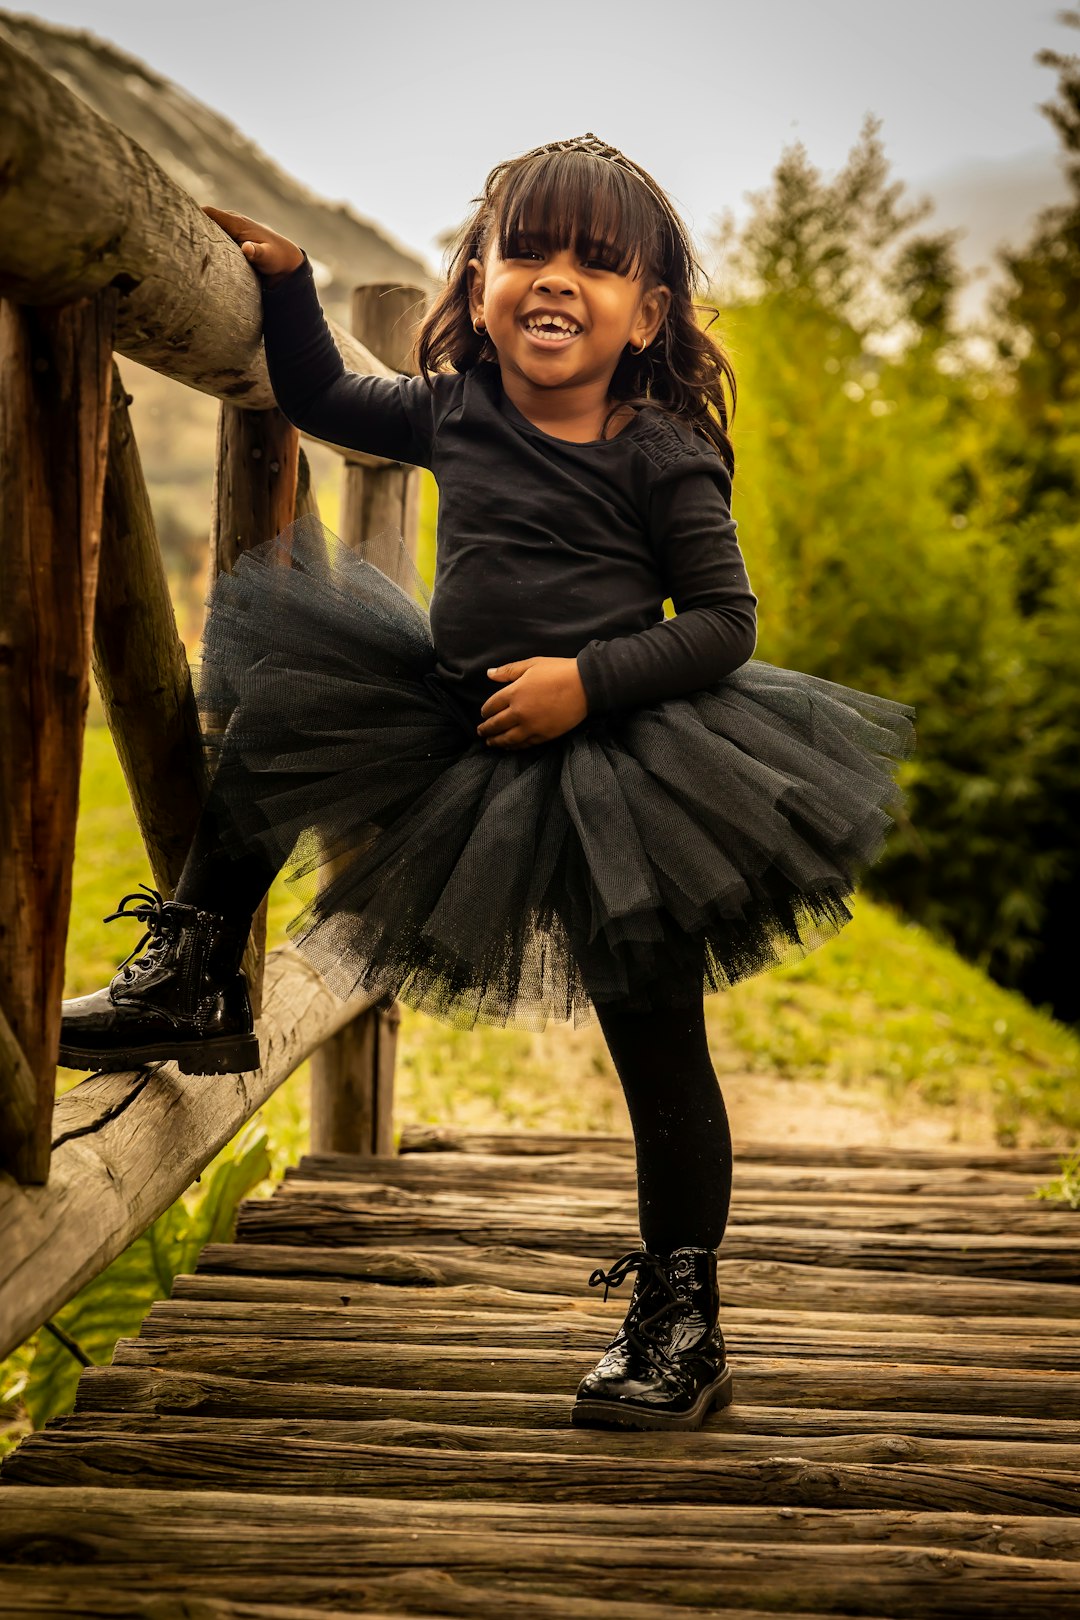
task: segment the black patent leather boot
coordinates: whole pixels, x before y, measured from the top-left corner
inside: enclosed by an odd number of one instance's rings
[[[109,1072],[140,1067],[153,1062],[173,1060],[184,1074],[224,1074],[257,1070],[260,1058],[246,981],[239,969],[249,929],[191,905],[163,900],[159,892],[143,884],[146,894],[129,893],[105,922],[132,916],[145,923],[146,932],[105,989],[62,1003],[59,1063],[67,1067]],[[141,903],[125,910],[128,899]]]
[[[718,1319],[719,1303],[715,1250],[683,1246],[662,1257],[640,1248],[625,1255],[606,1273],[599,1268],[589,1278],[590,1286],[618,1287],[631,1269],[637,1272],[634,1291],[624,1323],[596,1367],[581,1380],[572,1414],[574,1425],[613,1425],[643,1430],[699,1428],[710,1410],[731,1403],[732,1381]]]

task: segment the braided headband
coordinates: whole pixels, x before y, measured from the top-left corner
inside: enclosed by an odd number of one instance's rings
[[[616,148],[602,141],[591,131],[584,135],[551,142],[533,149],[523,155],[523,159],[563,151],[582,151],[611,162],[634,176],[644,184],[667,211],[669,207],[666,200],[641,169]]]

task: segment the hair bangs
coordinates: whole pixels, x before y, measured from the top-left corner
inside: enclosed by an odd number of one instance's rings
[[[618,166],[581,152],[563,151],[546,154],[510,173],[498,199],[495,229],[500,255],[506,259],[525,247],[548,252],[571,247],[582,261],[599,257],[621,275],[659,274],[660,223],[657,204],[643,184]]]

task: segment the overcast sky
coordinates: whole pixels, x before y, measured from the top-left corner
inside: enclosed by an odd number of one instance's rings
[[[641,163],[669,190],[700,240],[721,208],[745,212],[745,192],[765,185],[785,143],[800,138],[817,166],[829,172],[841,165],[868,110],[878,115],[894,175],[918,189],[963,165],[1055,155],[1057,140],[1037,105],[1052,93],[1056,75],[1032,61],[1040,46],[1080,51],[1080,33],[1057,22],[1059,6],[1039,0],[652,0],[577,0],[571,5],[518,5],[512,0],[398,0],[182,0],[52,0],[11,10],[82,28],[114,42],[228,117],[296,177],[332,201],[343,200],[436,265],[435,235],[458,223],[493,163],[542,142],[591,130]]]

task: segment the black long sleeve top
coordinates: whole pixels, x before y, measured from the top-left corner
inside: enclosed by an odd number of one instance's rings
[[[486,669],[537,655],[575,657],[591,714],[651,704],[709,686],[748,660],[756,646],[756,607],[729,507],[731,484],[727,469],[710,441],[656,407],[644,407],[613,439],[576,443],[554,437],[531,424],[504,394],[498,364],[483,361],[464,374],[386,378],[349,372],[325,321],[306,254],[303,264],[273,288],[263,284],[264,342],[271,384],[283,414],[298,428],[330,442],[432,470],[440,491],[434,584],[429,609],[437,673],[454,693],[479,707],[504,684],[487,677]],[[670,596],[676,617],[664,619],[663,602]]]

